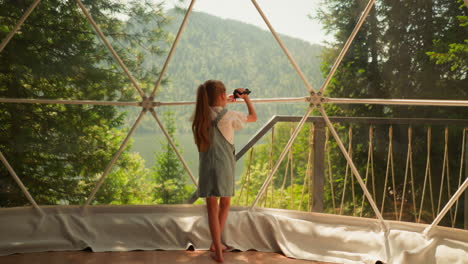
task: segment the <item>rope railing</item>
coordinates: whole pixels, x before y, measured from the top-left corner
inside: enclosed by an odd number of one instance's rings
[[[372,186],[372,192],[374,200],[378,200],[376,199],[375,180],[374,173],[374,169],[373,146],[373,127],[371,124],[369,127],[369,135],[368,154],[366,166],[366,174],[365,179],[366,187],[368,182],[369,176],[369,170],[370,170]],[[363,196],[362,194],[362,201],[360,211],[360,217],[362,217],[363,213],[365,198],[364,194]]]
[[[460,159],[460,163],[459,176],[457,189],[460,189],[462,181],[462,178],[465,160],[465,156],[466,140],[466,133],[467,129],[465,127],[462,132],[462,145]],[[455,204],[455,205],[454,219],[458,218],[457,217],[459,201],[458,199]],[[455,221],[452,221],[452,227],[455,227]]]
[[[444,155],[443,159],[442,174],[440,182],[440,187],[438,203],[437,210],[437,214],[441,213],[440,212],[440,208],[442,203],[442,198],[444,190],[443,189],[445,183],[444,182],[444,178],[446,179],[447,185],[447,192],[448,198],[449,200],[451,196],[450,191],[450,169],[449,162],[448,141],[448,137],[449,131],[448,127],[445,127],[444,140],[445,144],[444,145]],[[452,210],[451,209],[449,210],[450,214],[450,217],[452,224],[454,220],[453,217]]]
[[[345,201],[346,189],[347,184],[348,180],[349,172],[349,162],[347,162],[346,165],[344,180],[343,186],[342,195],[340,206],[339,214],[342,215],[343,213],[343,209]],[[352,128],[350,125],[348,132],[348,152],[351,158],[352,158],[353,151],[352,144]],[[353,206],[355,200],[353,195]]]
[[[304,197],[306,197],[304,195],[306,187],[307,186],[309,197],[311,196],[311,192],[310,187],[313,183],[311,183],[310,178],[311,178],[312,162],[313,149],[314,135],[314,127],[312,124],[309,129],[309,134],[307,162],[306,171],[304,174],[303,182],[303,186],[301,194],[300,203],[297,210],[301,210]],[[311,208],[310,203],[311,199],[308,199],[308,203],[307,208]]]
[[[309,106],[305,114],[301,119],[294,131],[294,132],[289,139],[285,147],[279,157],[275,165],[267,177],[262,186],[258,192],[256,197],[254,201],[250,207],[252,209],[254,208],[265,191],[273,176],[279,167],[284,158],[286,154],[290,149],[298,134],[301,129],[302,128],[313,109],[313,107]]]
[[[430,123],[424,127],[424,136],[420,134],[421,128],[414,128],[415,125],[425,125],[416,119],[413,123],[408,118],[403,125],[399,119],[386,119],[387,123],[396,123],[399,132],[403,126],[407,126],[407,134],[394,134],[395,125],[382,122],[377,125],[371,122],[367,125],[362,123],[352,124],[345,128],[337,127],[342,134],[344,128],[348,135],[347,152],[356,164],[363,164],[357,169],[365,171],[364,183],[374,201],[376,201],[385,219],[421,223],[427,223],[436,219],[435,203],[443,205],[452,195],[451,190],[455,187],[462,187],[465,156],[466,134],[465,129],[460,136],[462,149],[459,161],[458,177],[453,179],[449,178],[449,166],[453,167],[455,162],[450,160],[448,149],[450,131],[447,124],[443,132],[444,141],[437,142],[437,148],[444,149],[444,158],[439,166],[432,166],[431,156],[443,154],[434,151],[433,128]],[[355,188],[356,182],[351,182],[349,161],[342,162],[334,157],[340,154],[335,142],[329,137],[329,130],[325,130],[322,153],[318,153],[314,146],[316,145],[314,123],[323,122],[321,118],[311,117],[306,121],[312,123],[310,127],[302,129],[296,137],[301,139],[301,145],[292,144],[286,155],[285,160],[277,169],[278,173],[273,176],[276,180],[270,181],[267,196],[266,191],[261,198],[261,206],[275,208],[309,211],[314,206],[309,203],[325,202],[324,212],[364,217],[372,217],[363,190]],[[325,169],[322,176],[329,187],[322,186],[321,192],[326,192],[325,201],[315,201],[314,174],[313,155],[322,155]],[[257,175],[252,167],[259,163],[255,157],[250,156],[246,168],[248,178],[242,178],[241,197],[237,197],[238,201],[248,201],[254,197],[245,196],[246,182],[255,182],[251,175]],[[277,157],[278,153],[273,153],[272,146],[280,142],[272,138],[263,142],[271,146],[261,147],[267,165]],[[451,215],[449,221],[444,223],[453,227],[460,226],[456,218],[461,203],[456,202],[447,212]],[[287,129],[289,136],[295,132],[293,123],[297,120],[281,120],[291,125],[275,126],[275,133],[282,136]],[[438,197],[434,202],[433,191],[434,175],[440,175],[440,187]],[[374,145],[376,130],[380,131],[380,139],[387,137],[385,146]],[[416,138],[418,143],[425,139],[427,147],[414,149]],[[398,142],[398,151],[405,151],[407,155],[400,155],[395,159],[395,142]],[[337,185],[341,187],[339,207],[335,202]],[[443,174],[432,174],[435,167],[443,170]],[[333,118],[334,123],[340,123],[347,118]],[[368,134],[364,138],[362,132],[367,126]],[[437,125],[441,125],[443,120],[432,120]],[[375,170],[377,164],[386,165],[381,169]],[[452,125],[459,127],[462,123],[455,121]],[[356,132],[359,137],[359,143],[354,139]],[[417,184],[416,178],[421,178],[421,185]],[[426,155],[420,155],[419,151],[427,151]],[[302,151],[291,151],[300,146]],[[381,197],[376,197],[379,192],[383,193]],[[437,136],[443,135],[437,129]],[[257,155],[262,156],[261,152],[255,151]],[[377,157],[375,149],[380,149]],[[359,151],[359,155],[355,157],[355,151]],[[401,142],[407,143],[405,147]],[[438,214],[442,212],[439,207]],[[414,163],[417,158],[419,163]]]
[[[426,159],[426,163],[425,174],[422,192],[421,199],[420,210],[418,214],[418,218],[417,222],[420,223],[423,208],[426,186],[427,182],[429,182],[429,195],[430,195],[432,218],[435,218],[434,205],[433,193],[432,188],[432,180],[430,156],[431,149],[432,133],[432,128],[428,126],[427,132],[427,136],[426,143],[427,141]]]
[[[408,175],[410,172],[411,180],[412,194],[413,198],[412,203],[415,207],[414,188],[413,168],[412,159],[412,128],[410,125],[408,128],[408,141],[407,154],[405,170],[405,174],[404,178],[402,195],[400,209],[398,220],[401,221],[402,218],[405,201],[407,183]],[[414,206],[414,210],[416,213],[416,209]]]
[[[285,171],[284,175],[283,180],[280,191],[280,198],[279,203],[281,206],[283,199],[284,195],[284,191],[286,183],[288,172],[291,177],[292,177],[294,165],[293,160],[293,156],[292,149],[290,149],[288,153],[288,157]],[[292,125],[291,124],[290,133],[289,131],[290,137],[293,133],[294,129]]]
[[[251,164],[253,156],[254,148],[251,148],[249,156],[246,174],[245,173],[246,177],[244,177],[242,182],[239,195],[237,197],[235,204],[239,205],[242,203],[240,203],[244,188],[247,184],[246,190],[246,193],[245,198],[246,196],[246,200],[245,204],[248,204],[249,191],[250,183],[250,178]]]
[[[274,127],[272,127],[271,134],[271,143],[269,159],[269,170],[271,171],[273,167],[274,163],[273,162],[273,153],[275,141],[274,140]],[[270,207],[272,206],[274,199],[274,186],[275,185],[271,184],[271,192]]]
[[[384,212],[385,200],[387,192],[387,186],[389,173],[391,172],[393,190],[397,189],[396,188],[395,183],[394,169],[393,150],[393,126],[389,126],[388,135],[389,141],[388,148],[387,163],[386,168],[385,181],[383,191],[383,196],[381,206],[381,213],[383,214]],[[398,220],[397,213],[397,209],[396,194],[397,193],[393,192],[393,196],[394,200],[393,204],[394,206],[394,215],[396,220]]]
[[[271,136],[270,151],[268,165],[269,163],[269,167],[268,171],[270,171],[271,173],[273,166],[273,158],[274,140],[274,127],[272,127]],[[268,197],[268,186],[267,188],[264,197],[264,206],[265,208],[267,203]],[[273,184],[269,185],[272,192],[270,202],[270,207],[272,206],[273,198]]]

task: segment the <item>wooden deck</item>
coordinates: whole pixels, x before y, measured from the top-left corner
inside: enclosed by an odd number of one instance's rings
[[[104,264],[108,263],[117,264],[144,264],[148,263],[155,264],[169,264],[173,263],[196,264],[209,264],[218,263],[211,259],[208,251],[140,251],[118,252],[104,252],[76,251],[62,251],[58,252],[46,252],[17,254],[0,257],[0,263],[5,264],[62,264],[66,263],[79,264]],[[248,263],[265,264],[332,264],[330,263],[293,259],[280,254],[252,251],[240,252],[224,252],[225,264],[244,264]]]

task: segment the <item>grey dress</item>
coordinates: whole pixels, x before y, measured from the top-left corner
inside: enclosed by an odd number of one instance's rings
[[[225,107],[212,122],[211,132],[210,135],[211,143],[206,152],[199,152],[199,182],[197,191],[199,197],[207,197],[211,196],[222,197],[227,197],[234,196],[235,154],[235,150],[234,145],[228,142],[219,129],[217,125],[218,123],[227,112]]]

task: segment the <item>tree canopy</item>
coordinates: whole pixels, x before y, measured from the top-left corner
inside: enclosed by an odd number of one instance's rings
[[[39,204],[82,204],[123,140],[125,133],[121,128],[126,114],[111,106],[40,104],[0,104],[0,148],[28,189]],[[136,92],[99,39],[74,1],[42,1],[0,55],[0,97],[13,98],[40,98],[73,100],[128,100],[136,97]],[[163,34],[162,28],[167,21],[160,6],[134,1],[127,5],[114,1],[99,0],[84,2],[88,9],[105,34],[115,43],[126,41],[128,43],[167,42],[167,34]],[[130,146],[127,146],[96,198],[95,203],[112,203],[143,202],[146,198],[142,195],[145,171],[142,158],[128,152]],[[6,36],[28,7],[30,1],[2,1],[0,11],[0,40]],[[28,203],[4,166],[0,166],[0,206],[20,206]],[[116,14],[125,14],[129,17],[141,20],[154,20],[160,22],[161,30],[145,31],[140,34],[128,34],[125,29],[132,24],[117,18]],[[146,75],[139,70],[141,62],[132,58],[139,55],[123,44],[113,46],[132,72],[144,82]]]

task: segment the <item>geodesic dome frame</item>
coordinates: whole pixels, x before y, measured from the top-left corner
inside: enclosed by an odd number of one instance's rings
[[[373,6],[376,0],[369,0],[352,32],[338,56],[321,87],[317,91],[312,87],[272,26],[256,0],[250,0],[264,21],[307,89],[309,94],[305,97],[252,99],[253,103],[282,102],[304,102],[310,104],[291,136],[276,162],[272,168],[249,209],[254,210],[260,198],[267,188],[277,170],[313,109],[317,109],[321,114],[329,130],[332,134],[371,206],[377,218],[382,231],[388,233],[389,227],[372,197],[338,134],[329,119],[327,114],[322,105],[327,103],[344,104],[369,104],[402,105],[451,106],[468,106],[468,100],[415,100],[393,99],[368,99],[330,98],[323,95],[342,60]],[[156,94],[191,13],[196,0],[191,1],[157,80],[151,93],[146,95],[101,30],[87,9],[80,0],[76,0],[77,4],[109,51],[127,76],[141,97],[141,101],[129,102],[73,100],[26,99],[16,98],[0,98],[0,102],[7,103],[81,104],[127,106],[142,107],[142,109],[119,148],[106,167],[82,208],[83,212],[90,205],[101,185],[124,149],[133,133],[146,113],[150,112],[185,168],[193,183],[197,186],[197,181],[190,170],[159,118],[155,108],[167,105],[181,105],[194,104],[194,102],[161,102],[156,100]],[[424,236],[430,236],[431,232],[443,218],[451,207],[468,187],[468,178],[463,183],[450,199],[430,225],[425,228],[423,232]],[[42,208],[37,204],[0,150],[0,158],[34,208],[44,215]],[[35,0],[0,45],[0,53],[41,1]]]

